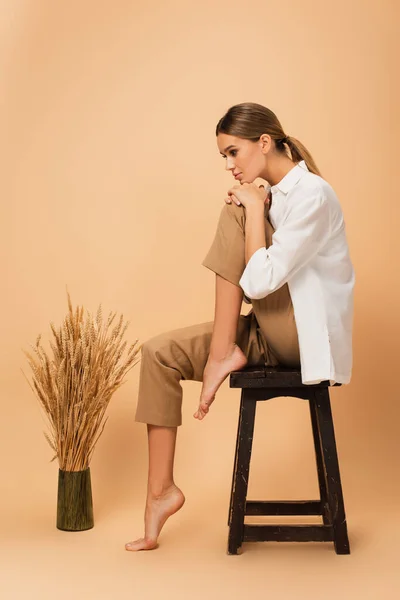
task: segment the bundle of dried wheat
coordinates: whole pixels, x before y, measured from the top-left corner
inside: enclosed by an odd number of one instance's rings
[[[23,350],[33,371],[33,386],[28,382],[33,391],[37,396],[50,423],[50,435],[43,433],[55,453],[52,461],[58,458],[60,469],[66,471],[82,471],[88,468],[96,444],[103,431],[108,418],[103,418],[112,395],[124,382],[122,377],[141,360],[136,357],[142,346],[137,346],[138,340],[130,346],[126,358],[121,358],[128,342],[122,340],[129,323],[123,324],[123,314],[108,336],[109,329],[116,315],[110,312],[106,324],[103,323],[101,303],[95,319],[88,310],[84,321],[83,317],[83,308],[78,306],[74,315],[69,294],[67,291],[69,312],[58,332],[52,322],[50,325],[55,338],[55,345],[50,342],[54,357],[49,358],[40,344],[41,334],[37,337],[36,346],[30,344],[38,358]]]

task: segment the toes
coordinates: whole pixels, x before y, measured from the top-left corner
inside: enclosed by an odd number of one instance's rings
[[[214,396],[209,400],[200,399],[198,408],[196,412],[195,412],[193,416],[199,420],[203,419],[205,415],[207,415],[210,409],[210,405],[211,405],[215,398],[215,396]]]
[[[140,539],[135,541],[129,542],[125,544],[125,549],[128,550],[139,550],[144,544],[144,539]]]
[[[193,417],[199,420],[203,420],[202,419],[204,415],[204,414],[200,407],[194,414]]]
[[[206,413],[209,411],[210,407],[210,406],[214,400],[215,397],[212,397],[212,398],[206,401],[207,400],[201,400],[200,403],[200,407],[202,411]]]
[[[125,549],[129,551],[149,550],[157,547],[157,542],[152,540],[146,540],[145,538],[141,538],[141,539],[134,541],[125,544]]]
[[[195,414],[194,413],[194,417],[200,419],[204,418],[208,413],[210,409],[210,405],[212,402],[214,398],[212,400],[207,402],[201,399],[197,410]]]

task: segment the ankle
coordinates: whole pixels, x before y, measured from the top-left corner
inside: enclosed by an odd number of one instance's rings
[[[230,357],[238,347],[235,341],[231,343],[222,345],[212,345],[210,348],[209,357],[209,361],[216,362],[221,362],[225,360]]]
[[[147,497],[151,500],[155,500],[159,499],[163,497],[176,488],[176,485],[172,482],[161,484],[149,484]]]

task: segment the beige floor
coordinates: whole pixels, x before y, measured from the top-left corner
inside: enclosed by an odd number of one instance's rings
[[[335,392],[334,410],[352,554],[338,557],[330,543],[274,543],[246,544],[241,556],[226,555],[227,530],[226,521],[239,394],[224,385],[210,414],[202,424],[191,418],[199,388],[195,382],[185,382],[184,426],[179,431],[176,461],[176,481],[187,493],[187,501],[182,511],[166,524],[157,551],[137,553],[125,552],[123,543],[141,534],[147,463],[145,427],[133,422],[134,406],[127,394],[121,394],[109,411],[110,418],[91,465],[95,526],[92,530],[78,533],[61,532],[55,528],[57,463],[48,464],[51,452],[40,438],[40,420],[34,401],[28,395],[24,406],[26,428],[10,437],[20,446],[20,454],[4,483],[2,501],[0,597],[5,600],[92,599],[111,599],[118,595],[131,598],[222,599],[254,597],[292,599],[299,598],[397,600],[400,596],[398,543],[400,523],[396,497],[398,486],[390,491],[390,477],[377,462],[361,460],[357,469],[358,449],[346,433],[347,427],[341,416],[346,407]],[[261,405],[258,411],[248,497],[259,498],[314,498],[317,488],[307,409],[302,401],[285,398]],[[298,430],[297,451],[286,451],[285,426],[279,419],[284,411],[292,439]],[[222,421],[225,425],[223,443],[219,442]]]

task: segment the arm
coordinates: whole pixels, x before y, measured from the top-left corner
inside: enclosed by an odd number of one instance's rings
[[[293,198],[282,225],[274,232],[272,239],[272,245],[267,249],[265,245],[265,237],[262,248],[259,228],[256,224],[253,232],[251,223],[246,233],[251,239],[247,242],[249,250],[254,252],[248,262],[239,283],[247,296],[253,299],[261,299],[278,289],[283,285],[301,268],[314,257],[329,238],[330,232],[330,226],[329,205],[321,189],[317,190],[306,199]],[[255,218],[250,222],[255,223]]]
[[[250,259],[257,250],[261,248],[265,249],[266,245],[265,227],[264,220],[265,219],[264,206],[258,206],[254,209],[250,210],[246,210],[245,233],[245,262],[247,266]]]

